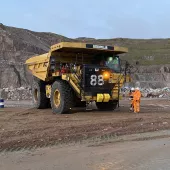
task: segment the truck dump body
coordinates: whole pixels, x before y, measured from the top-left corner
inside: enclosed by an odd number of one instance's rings
[[[49,61],[49,53],[47,53],[37,56],[35,56],[31,58],[27,59],[25,64],[26,64],[28,69],[32,74],[40,79],[45,81],[47,73]]]
[[[51,51],[56,51],[56,50],[58,51],[70,53],[79,53],[92,54],[101,53],[101,49],[102,51],[102,53],[107,53],[114,54],[112,53],[118,54],[127,53],[128,51],[128,49],[124,47],[112,46],[108,46],[98,45],[83,43],[64,42],[51,46]]]

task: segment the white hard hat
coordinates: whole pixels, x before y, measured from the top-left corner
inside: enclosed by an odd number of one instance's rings
[[[134,91],[135,90],[132,86],[131,90]]]
[[[139,90],[139,87],[136,87],[136,90]]]

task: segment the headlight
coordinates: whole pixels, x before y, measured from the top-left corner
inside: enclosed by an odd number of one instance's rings
[[[108,72],[103,72],[103,78],[105,79],[109,79],[110,77],[110,73]]]

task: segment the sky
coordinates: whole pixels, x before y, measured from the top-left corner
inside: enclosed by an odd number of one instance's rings
[[[5,25],[28,29],[35,31],[42,32],[51,32],[63,35],[70,38],[84,37],[101,38],[143,38],[147,39],[152,38],[170,38],[170,0],[81,0],[27,0],[29,1],[21,0],[0,0],[0,23]]]

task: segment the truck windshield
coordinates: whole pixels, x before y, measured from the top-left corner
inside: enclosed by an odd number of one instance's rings
[[[111,69],[115,72],[120,72],[120,61],[118,56],[108,56],[110,57],[105,57],[105,66],[109,67]]]
[[[121,73],[120,72],[120,61],[119,56],[112,56],[108,55],[110,56],[106,55],[106,56],[101,55],[97,55],[93,58],[92,63],[93,64],[97,64],[97,65],[99,64],[100,66],[104,66],[108,67],[115,72]]]

